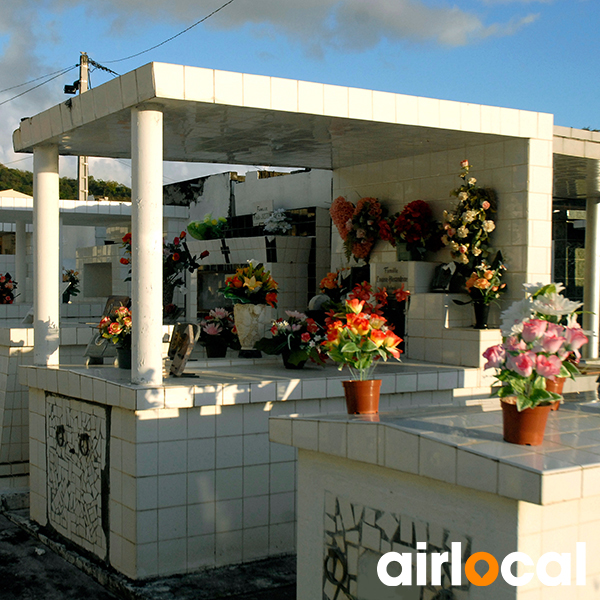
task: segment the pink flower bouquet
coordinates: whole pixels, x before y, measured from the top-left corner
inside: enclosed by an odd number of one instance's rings
[[[515,396],[518,411],[545,403],[562,399],[562,395],[546,390],[546,382],[557,377],[574,377],[578,372],[576,365],[580,357],[579,349],[589,340],[574,317],[565,325],[541,318],[539,314],[534,314],[513,325],[501,344],[490,347],[482,354],[487,361],[484,368],[498,368],[496,378],[503,384],[496,391],[499,397]]]

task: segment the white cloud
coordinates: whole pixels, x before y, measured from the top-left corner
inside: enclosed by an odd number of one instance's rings
[[[207,23],[209,27],[234,29],[250,25],[257,35],[284,35],[302,45],[310,57],[322,57],[329,49],[360,52],[376,47],[381,41],[436,44],[451,47],[467,45],[492,36],[509,36],[536,20],[536,14],[503,22],[485,23],[478,14],[441,1],[434,4],[421,0],[236,0],[232,4],[212,17]],[[44,64],[47,48],[66,42],[58,37],[56,24],[65,18],[69,9],[82,8],[95,16],[98,23],[97,36],[118,37],[131,26],[140,27],[153,22],[168,21],[180,27],[191,23],[222,5],[225,0],[171,0],[167,3],[162,0],[55,0],[45,3],[38,0],[4,0],[0,24],[0,78],[0,90],[65,66]],[[35,114],[63,100],[61,86],[47,85],[1,107],[0,134],[0,163],[17,161],[24,156],[12,152],[12,133],[22,117]],[[128,177],[124,167],[100,161],[93,163],[93,175],[101,178]],[[551,0],[480,0],[486,4],[543,2]],[[0,94],[0,103],[28,88],[24,87]],[[70,176],[73,167],[66,161]]]

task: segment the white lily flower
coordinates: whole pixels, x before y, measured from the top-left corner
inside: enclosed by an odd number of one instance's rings
[[[554,293],[536,297],[532,305],[534,311],[549,316],[560,316],[569,315],[583,306],[583,303],[574,302],[557,293]]]
[[[522,331],[523,321],[529,319],[532,315],[532,301],[528,298],[522,299],[524,300],[514,302],[510,307],[501,313],[501,324],[500,328],[503,336],[507,337],[511,335]]]

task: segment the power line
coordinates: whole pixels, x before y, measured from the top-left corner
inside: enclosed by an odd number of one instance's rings
[[[61,69],[61,70],[50,73],[36,78],[26,82],[19,84],[0,90],[0,94],[4,93],[13,89],[27,85],[56,74],[62,74],[65,69]],[[74,67],[68,67],[68,69],[72,69]]]
[[[65,69],[61,71],[56,75],[45,81],[25,91],[2,102],[0,102],[0,106],[1,106],[32,91],[40,87],[61,76],[78,67],[80,65],[75,65]]]
[[[204,22],[236,0],[228,0],[227,2],[209,14],[178,33],[159,43],[147,49],[129,56],[120,59],[109,61],[103,61],[107,64],[111,64],[131,59],[151,51],[171,41],[187,32],[198,25]]]

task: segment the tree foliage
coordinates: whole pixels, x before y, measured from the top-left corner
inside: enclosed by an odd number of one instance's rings
[[[16,191],[29,195],[33,195],[33,173],[29,171],[25,171],[17,169],[12,169],[0,164],[0,190],[13,189]],[[89,189],[89,193],[96,198],[101,198],[106,197],[110,200],[130,200],[131,196],[131,189],[124,185],[113,181],[96,180],[94,177],[90,176],[88,181]],[[59,197],[62,199],[78,199],[78,183],[76,179],[64,177],[59,179]]]

